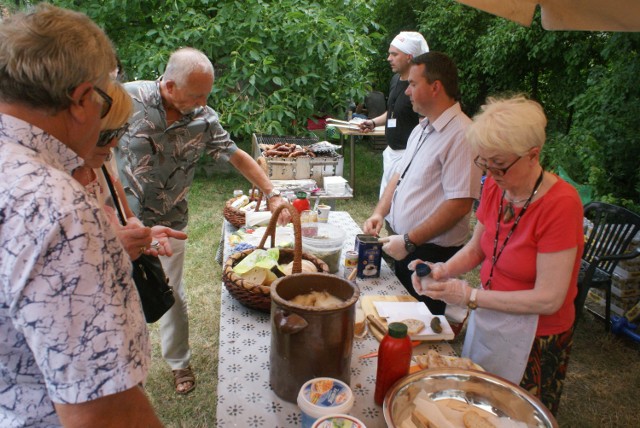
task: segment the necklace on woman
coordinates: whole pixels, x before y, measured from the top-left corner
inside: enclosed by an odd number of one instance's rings
[[[531,193],[529,197],[516,200],[509,198],[506,194],[505,190],[502,195],[503,199],[507,199],[507,205],[506,205],[503,219],[504,223],[508,223],[515,215],[514,204],[520,204],[520,203],[532,200],[538,192],[541,181],[544,171],[544,168],[541,172],[541,174],[536,182],[533,192]]]
[[[496,264],[503,251],[521,219],[529,206],[533,198],[537,193],[543,180],[544,174],[544,169],[542,169],[540,174],[529,197],[525,201],[525,203],[504,240],[498,253],[498,244],[500,229],[500,222],[503,215],[503,202],[507,191],[503,191],[502,197],[500,201],[499,210],[496,222],[496,230],[493,249],[492,259],[492,263],[488,279],[486,283],[483,287],[485,289],[490,289],[494,270]],[[511,218],[507,219],[507,212],[505,212],[504,219],[505,224]],[[513,216],[513,211],[511,215]]]

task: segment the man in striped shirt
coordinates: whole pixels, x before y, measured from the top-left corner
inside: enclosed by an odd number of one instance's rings
[[[464,138],[465,131],[471,121],[461,109],[459,102],[458,76],[456,66],[448,56],[439,52],[429,52],[413,58],[406,95],[410,96],[414,111],[425,117],[411,133],[405,153],[374,211],[370,218],[365,221],[363,228],[366,233],[378,235],[386,218],[393,233],[389,236],[381,239],[385,253],[395,259],[395,273],[410,294],[427,304],[432,314],[444,314],[446,304],[417,294],[411,284],[411,272],[407,264],[416,259],[438,262],[446,261],[460,249],[469,237],[469,223],[474,199],[479,197],[481,172],[473,166],[473,155]]]

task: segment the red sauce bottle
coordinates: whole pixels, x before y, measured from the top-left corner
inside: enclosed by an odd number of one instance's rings
[[[308,210],[310,209],[310,205],[306,192],[302,191],[300,191],[296,193],[297,200],[296,198],[292,203],[292,205],[297,209],[298,213],[302,213],[302,211]]]
[[[406,324],[400,323],[391,323],[388,327],[388,332],[383,338],[380,344],[378,352],[378,360],[375,391],[374,398],[376,404],[382,405],[387,392],[392,385],[401,378],[409,374],[412,352],[411,340],[407,334],[407,328]]]

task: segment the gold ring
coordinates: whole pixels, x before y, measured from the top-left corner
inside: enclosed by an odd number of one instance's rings
[[[146,248],[147,247],[142,246],[141,248],[140,246],[140,254],[143,254],[145,252]]]

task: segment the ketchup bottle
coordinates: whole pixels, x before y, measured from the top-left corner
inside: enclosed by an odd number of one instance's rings
[[[409,374],[410,365],[412,354],[412,347],[410,339],[407,333],[407,326],[403,323],[390,323],[388,327],[388,332],[383,338],[380,344],[378,352],[378,360],[374,400],[376,404],[382,405],[387,392],[392,385],[401,378]]]
[[[299,213],[301,213],[306,210],[310,210],[310,204],[307,198],[307,194],[303,191],[300,191],[296,193],[296,198],[292,203],[292,204],[296,209]]]

